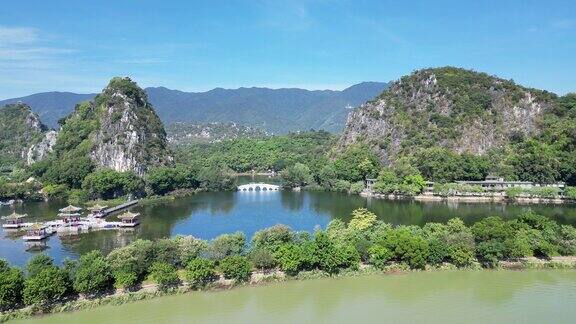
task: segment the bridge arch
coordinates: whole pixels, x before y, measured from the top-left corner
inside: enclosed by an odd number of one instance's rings
[[[237,190],[240,191],[248,192],[253,191],[251,192],[260,191],[276,191],[280,190],[280,186],[271,184],[261,183],[248,183],[250,184],[241,185],[237,187]]]

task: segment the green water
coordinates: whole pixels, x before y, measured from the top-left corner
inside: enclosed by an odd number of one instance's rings
[[[324,279],[282,283],[259,287],[249,287],[217,292],[196,292],[184,295],[164,297],[152,300],[117,306],[107,306],[87,311],[49,316],[23,322],[40,323],[202,323],[373,323],[574,323],[576,316],[576,271],[551,270],[518,272],[508,271],[479,271],[429,272],[336,279]]]

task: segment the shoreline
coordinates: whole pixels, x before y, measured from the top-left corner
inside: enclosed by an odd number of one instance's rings
[[[530,197],[518,197],[510,199],[503,195],[497,195],[475,196],[470,195],[452,196],[442,196],[430,194],[423,194],[412,196],[389,194],[380,194],[372,192],[364,191],[358,195],[365,198],[370,198],[392,200],[410,200],[422,202],[441,202],[464,203],[497,203],[508,204],[512,203],[519,204],[574,204],[576,201],[566,198],[552,198]]]
[[[194,289],[184,282],[167,290],[159,290],[157,283],[141,285],[138,290],[131,290],[117,289],[99,297],[91,298],[86,298],[82,296],[76,296],[67,301],[61,302],[46,306],[31,306],[0,313],[0,324],[12,320],[36,318],[53,314],[74,312],[106,306],[115,306],[167,296],[191,293],[213,293],[247,286],[256,287],[264,286],[283,282],[322,279],[335,279],[347,277],[360,277],[372,275],[386,276],[419,272],[452,271],[512,271],[576,269],[576,256],[559,256],[552,257],[548,260],[534,257],[527,257],[516,260],[499,261],[499,266],[493,269],[482,268],[479,264],[464,268],[458,268],[452,264],[446,263],[436,266],[427,265],[424,270],[414,270],[401,263],[392,263],[385,268],[381,270],[367,264],[361,264],[358,270],[346,269],[336,274],[331,275],[323,271],[318,270],[304,271],[295,276],[288,276],[282,270],[260,271],[254,271],[249,281],[244,283],[238,283],[231,279],[226,279],[220,274],[219,279],[202,289]]]

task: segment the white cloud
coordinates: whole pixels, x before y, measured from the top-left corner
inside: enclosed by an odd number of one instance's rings
[[[38,38],[38,32],[35,28],[25,27],[12,27],[0,26],[0,47],[5,46],[12,44],[23,44],[35,42]]]

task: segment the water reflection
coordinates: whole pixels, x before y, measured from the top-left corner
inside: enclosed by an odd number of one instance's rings
[[[509,204],[450,204],[439,202],[426,203],[410,201],[391,201],[365,198],[340,193],[318,192],[295,192],[289,191],[263,192],[234,192],[200,193],[193,196],[162,203],[135,207],[134,211],[142,213],[141,225],[131,231],[106,230],[76,235],[52,236],[46,243],[46,252],[60,262],[67,257],[73,258],[82,253],[97,249],[106,253],[114,248],[128,244],[137,239],[155,239],[173,236],[178,234],[191,235],[204,239],[210,239],[224,233],[244,231],[249,239],[255,231],[280,223],[285,224],[296,230],[312,230],[317,226],[325,227],[330,220],[337,218],[348,222],[351,212],[356,208],[365,207],[376,213],[381,220],[395,224],[423,224],[429,222],[445,222],[454,217],[459,217],[469,224],[488,216],[497,215],[510,219],[530,208],[561,223],[576,225],[576,205],[534,205],[528,206]],[[20,237],[23,233],[0,230],[0,256],[7,259],[14,264],[23,265],[33,253],[38,253],[36,249],[28,249]],[[13,207],[17,213],[28,213],[30,221],[56,219],[59,208],[65,206],[64,202],[20,204]],[[0,206],[0,216],[11,213],[14,209]]]

